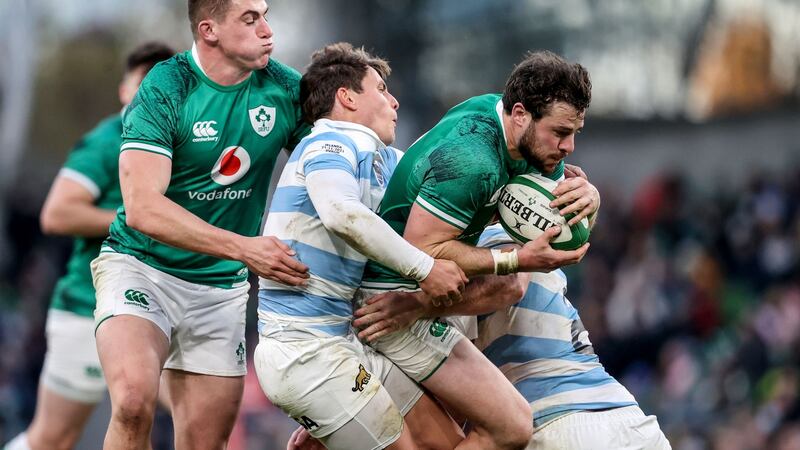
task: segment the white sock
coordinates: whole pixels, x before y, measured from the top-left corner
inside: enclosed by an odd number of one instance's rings
[[[13,439],[6,444],[3,450],[31,450],[28,442],[26,433],[22,432]]]

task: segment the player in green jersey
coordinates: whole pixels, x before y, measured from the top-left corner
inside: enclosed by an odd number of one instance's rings
[[[527,244],[517,251],[503,253],[474,247],[477,238],[494,216],[500,191],[514,175],[535,171],[558,180],[565,174],[563,159],[574,151],[576,134],[583,127],[584,113],[589,104],[591,84],[586,70],[578,64],[570,64],[551,52],[538,52],[532,54],[516,67],[507,82],[504,94],[473,97],[450,110],[436,126],[413,144],[399,164],[389,184],[381,206],[381,216],[411,243],[435,257],[456,261],[468,276],[549,270],[580,261],[589,245],[570,252],[552,250],[548,242],[558,234],[558,229],[550,229],[542,237]],[[463,338],[458,322],[435,318],[418,321],[405,331],[388,334],[373,341],[374,346],[451,407],[473,423],[474,428],[461,445],[465,448],[524,448],[530,436],[530,413],[518,414],[527,404],[520,405],[514,390],[508,383],[491,383],[500,375],[470,342]],[[570,177],[559,184],[553,206],[566,205],[562,213],[577,212],[576,221],[588,216],[593,220],[599,205],[599,193],[585,178],[569,172]],[[369,263],[357,300],[361,303],[382,290],[418,288],[413,284],[375,263]],[[464,397],[463,392],[479,393]]]
[[[267,6],[264,0],[188,0],[188,12],[194,38],[194,47],[157,66],[145,79],[123,120],[123,142],[120,155],[120,183],[124,200],[99,257],[91,264],[98,299],[95,314],[98,352],[111,394],[112,412],[104,448],[147,448],[162,368],[168,388],[177,449],[219,449],[225,447],[240,405],[246,368],[245,315],[248,292],[248,268],[260,276],[294,285],[302,284],[308,276],[306,266],[294,259],[290,248],[272,236],[257,236],[273,165],[281,148],[292,148],[307,132],[298,103],[299,73],[271,58],[274,35],[266,19]]]
[[[102,121],[73,148],[50,189],[40,217],[42,232],[51,235],[75,236],[73,250],[64,276],[58,281],[52,299],[46,325],[48,347],[40,379],[36,410],[30,427],[4,447],[9,450],[70,449],[75,446],[92,411],[105,394],[106,386],[95,346],[93,312],[95,305],[95,296],[89,265],[99,252],[102,241],[108,234],[108,228],[122,199],[118,179],[118,158],[122,127],[121,114],[116,113]],[[124,74],[118,92],[121,104],[128,106],[145,75],[156,64],[172,56],[175,52],[163,43],[153,42],[138,46],[128,55]]]

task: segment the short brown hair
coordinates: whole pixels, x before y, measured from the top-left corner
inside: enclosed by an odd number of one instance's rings
[[[557,54],[545,50],[529,53],[523,61],[515,67],[506,83],[502,101],[506,112],[510,113],[513,105],[519,102],[533,115],[534,119],[539,119],[548,113],[551,105],[557,101],[562,101],[574,107],[578,112],[582,112],[589,106],[591,99],[591,83],[588,72],[584,67],[576,63],[569,63]]]
[[[329,45],[313,53],[311,58],[311,62],[300,82],[300,101],[304,119],[310,123],[329,114],[333,108],[336,92],[341,86],[362,93],[362,82],[370,66],[385,80],[391,72],[388,62],[372,55],[365,51],[363,47],[355,48],[349,43],[341,42]]]
[[[224,17],[231,5],[231,0],[188,0],[188,14],[191,27],[192,35],[196,36],[198,23],[210,17],[216,20]]]
[[[139,68],[144,68],[145,73],[149,71],[156,64],[173,56],[175,52],[172,48],[164,43],[157,41],[150,41],[142,44],[133,49],[127,56],[126,61],[125,72],[128,73]]]

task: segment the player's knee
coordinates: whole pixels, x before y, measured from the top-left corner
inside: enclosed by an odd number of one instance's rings
[[[533,431],[532,414],[529,405],[524,404],[524,407],[518,407],[516,413],[510,416],[510,420],[506,423],[507,427],[501,435],[501,441],[499,447],[510,450],[522,450],[526,448],[531,438]]]
[[[112,415],[122,426],[132,429],[141,429],[149,427],[152,422],[155,410],[155,398],[132,389],[126,389],[123,394],[112,397]]]

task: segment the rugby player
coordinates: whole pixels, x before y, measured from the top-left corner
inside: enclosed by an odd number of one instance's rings
[[[177,449],[224,449],[239,409],[246,370],[245,313],[248,291],[248,268],[259,275],[294,285],[305,283],[307,267],[293,258],[294,251],[274,237],[258,235],[271,172],[280,149],[291,149],[307,132],[298,103],[300,74],[270,57],[274,43],[272,30],[266,19],[268,5],[262,0],[188,0],[188,10],[195,46],[163,63],[148,74],[123,119],[123,135],[119,164],[123,201],[98,258],[91,263],[98,304],[95,313],[97,347],[111,396],[112,414],[105,440],[105,449],[148,449],[159,377],[163,368],[170,397]]]
[[[591,99],[591,85],[587,71],[578,64],[571,64],[551,52],[537,52],[531,54],[513,70],[502,95],[490,94],[471,98],[450,110],[437,125],[414,143],[399,164],[387,188],[380,210],[381,217],[409,242],[432,256],[457,262],[468,276],[549,270],[580,261],[588,248],[588,244],[575,251],[555,251],[548,244],[560,231],[552,229],[520,249],[504,252],[474,247],[479,235],[493,218],[501,189],[514,175],[536,171],[557,180],[564,172],[563,159],[575,150],[575,136],[583,126],[584,113]],[[462,333],[467,327],[445,319],[432,318],[418,321],[406,330],[385,335],[373,340],[371,344],[460,415],[470,420],[474,427],[463,444],[463,448],[524,448],[531,437],[530,407]],[[566,205],[561,213],[577,213],[573,221],[589,216],[592,223],[600,202],[597,190],[582,177],[572,177],[562,182],[555,192],[557,197],[552,206]],[[378,263],[369,262],[356,300],[361,304],[374,295],[387,290],[416,290],[417,285]]]
[[[98,254],[116,210],[123,203],[118,180],[118,159],[122,128],[122,114],[115,113],[102,121],[82,138],[73,149],[53,182],[40,215],[41,229],[47,235],[74,236],[73,247],[66,273],[56,285],[48,313],[46,331],[48,347],[40,379],[36,407],[33,420],[29,427],[5,446],[5,450],[71,449],[75,446],[92,411],[105,394],[106,386],[95,346],[93,313],[95,306],[95,296],[89,265]],[[124,73],[118,89],[118,96],[124,110],[131,101],[144,77],[155,64],[171,57],[175,52],[163,43],[151,42],[138,46],[128,54]]]
[[[356,324],[377,324],[362,335],[367,339],[379,330],[402,328],[420,318],[459,314],[479,314],[476,346],[498,367],[530,404],[535,431],[526,449],[573,449],[578,450],[631,448],[670,449],[670,445],[660,428],[655,416],[645,416],[632,395],[606,371],[595,353],[579,314],[566,297],[567,279],[562,270],[524,274],[528,280],[522,299],[510,306],[494,292],[486,291],[483,298],[448,307],[431,307],[416,293],[377,299],[357,313]],[[519,248],[498,224],[488,228],[481,234],[478,246],[485,248]],[[393,322],[378,325],[382,321]]]
[[[376,214],[386,185],[403,153],[388,146],[394,140],[398,103],[385,84],[391,68],[384,61],[344,42],[317,51],[301,81],[300,99],[306,120],[314,124],[310,134],[301,141],[284,169],[268,212],[264,233],[278,237],[297,252],[297,258],[309,265],[310,278],[305,286],[296,287],[264,278],[260,280],[259,311],[260,340],[255,353],[255,366],[263,390],[273,402],[331,450],[414,449],[418,447],[402,416],[407,415],[425,428],[441,426],[443,433],[449,434],[439,448],[451,448],[462,436],[443,410],[428,397],[421,401],[422,389],[384,357],[357,340],[350,326],[353,296],[359,285],[367,259],[372,258],[417,282],[428,295],[438,301],[458,300],[467,278],[454,262],[434,259],[408,243]]]

